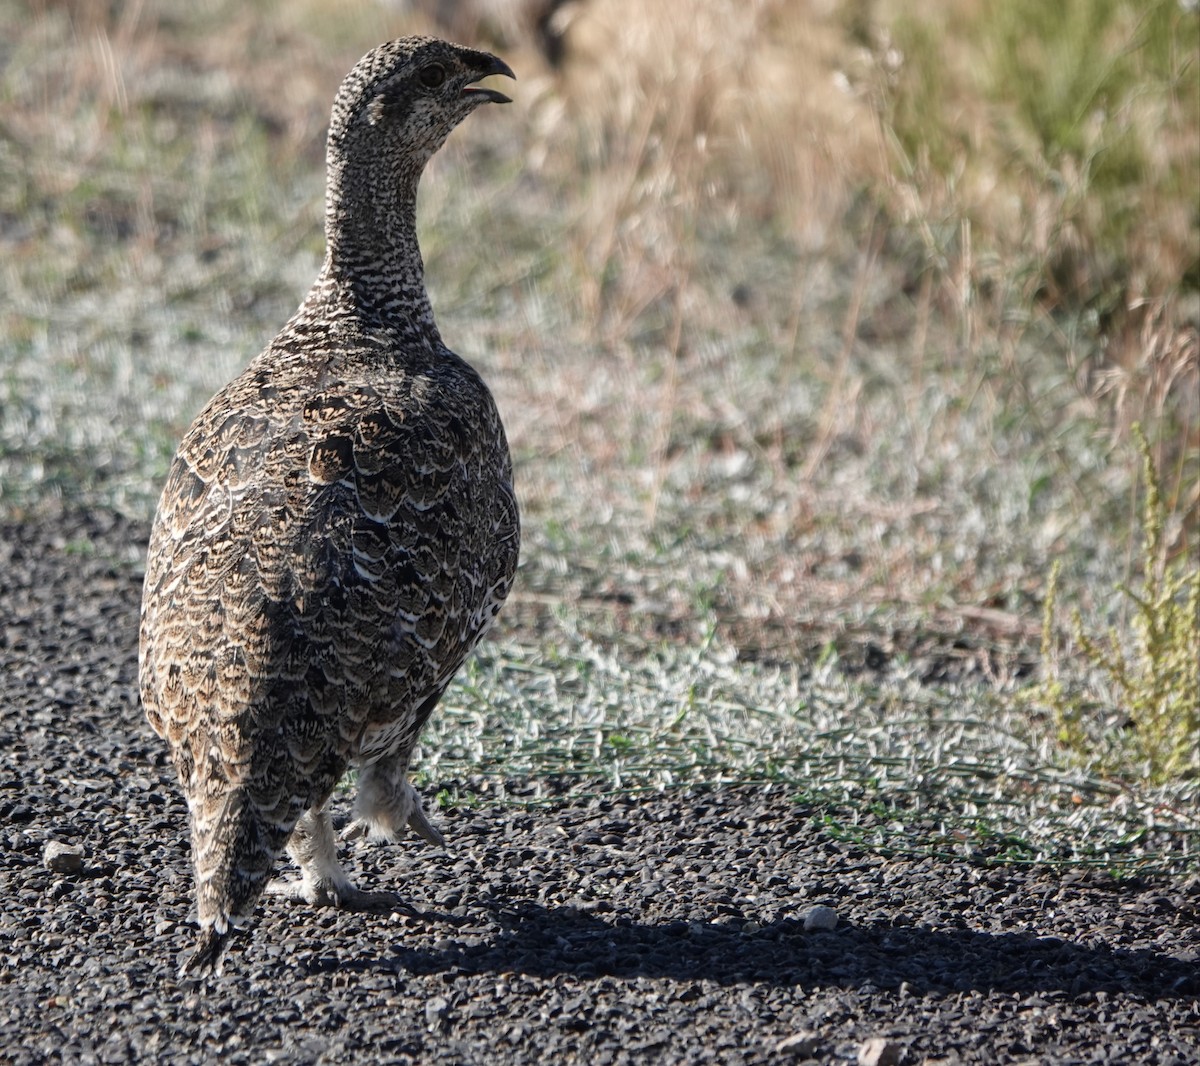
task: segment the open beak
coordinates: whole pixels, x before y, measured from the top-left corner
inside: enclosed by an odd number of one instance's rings
[[[473,84],[474,82],[493,75],[501,75],[516,80],[516,75],[504,61],[488,53],[478,52],[476,56],[478,61],[474,65],[479,73],[462,90],[462,94],[484,98],[480,102],[507,103],[511,102],[510,97],[494,89]]]

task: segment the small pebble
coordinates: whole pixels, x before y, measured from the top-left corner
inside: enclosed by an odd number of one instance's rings
[[[897,1066],[902,1061],[905,1051],[904,1045],[879,1037],[874,1037],[866,1041],[859,1049],[857,1057],[858,1066]]]
[[[42,857],[44,866],[53,872],[71,874],[81,872],[85,852],[81,845],[65,843],[51,840],[44,846]]]
[[[448,1012],[450,1003],[442,996],[435,996],[426,1001],[425,1008],[425,1015],[428,1026],[432,1029],[437,1028]]]
[[[826,930],[834,930],[838,923],[838,915],[834,908],[821,905],[817,905],[809,909],[804,917],[804,927],[805,931]]]
[[[816,1055],[821,1046],[821,1039],[816,1033],[805,1030],[796,1033],[780,1041],[775,1048],[776,1053],[786,1053],[801,1058],[812,1057]]]

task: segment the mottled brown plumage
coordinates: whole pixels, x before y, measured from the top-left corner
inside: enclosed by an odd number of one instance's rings
[[[326,259],[320,275],[296,314],[260,355],[210,401],[185,436],[171,466],[151,534],[141,619],[140,690],[148,719],[170,748],[189,806],[201,943],[186,968],[204,970],[215,964],[231,928],[249,916],[285,847],[300,866],[302,879],[280,890],[318,904],[374,908],[391,900],[353,888],[338,863],[326,802],[348,765],[360,767],[356,823],[376,836],[392,837],[406,826],[439,843],[406,776],[412,747],[443,691],[496,615],[509,591],[517,562],[519,531],[508,446],[494,401],[479,375],[445,347],[432,319],[414,225],[420,171],[455,126],[481,103],[508,99],[474,83],[511,70],[494,56],[427,38],[405,38],[368,52],[343,82],[333,108],[327,151]]]

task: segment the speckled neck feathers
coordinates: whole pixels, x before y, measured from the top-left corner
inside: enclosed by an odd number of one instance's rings
[[[416,206],[419,180],[426,164],[456,125],[481,103],[507,101],[503,94],[473,85],[488,74],[511,74],[511,70],[494,56],[427,38],[409,38],[368,52],[345,80],[334,103],[327,145],[326,235],[327,251],[322,271],[301,310],[301,318],[357,316],[368,326],[391,328],[406,337],[440,343],[424,281],[424,270],[416,233]]]
[[[405,335],[415,334],[440,342],[424,279],[424,269],[416,232],[416,202],[420,170],[389,168],[387,158],[348,159],[331,144],[329,151],[326,205],[326,256],[323,268],[306,303],[316,303],[323,315],[339,309],[359,315],[369,324],[397,328]]]

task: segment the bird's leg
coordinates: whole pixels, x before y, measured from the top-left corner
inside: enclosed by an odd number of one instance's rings
[[[300,868],[301,879],[292,882],[274,881],[266,889],[270,894],[302,899],[314,906],[334,906],[342,909],[378,912],[412,912],[411,908],[393,893],[361,891],[353,886],[337,858],[336,841],[327,808],[311,808],[299,820],[286,849]]]
[[[354,820],[344,833],[344,838],[351,839],[367,834],[373,839],[394,840],[406,826],[428,842],[437,846],[444,846],[444,836],[429,822],[420,796],[407,778],[407,758],[391,758],[385,757],[362,769],[360,776],[358,792],[354,807]]]
[[[335,838],[327,809],[322,807],[308,810],[299,819],[287,845],[287,852],[300,868],[301,880],[288,882],[274,881],[267,888],[268,893],[302,899],[316,906],[335,905],[342,894],[353,887],[337,858]]]

